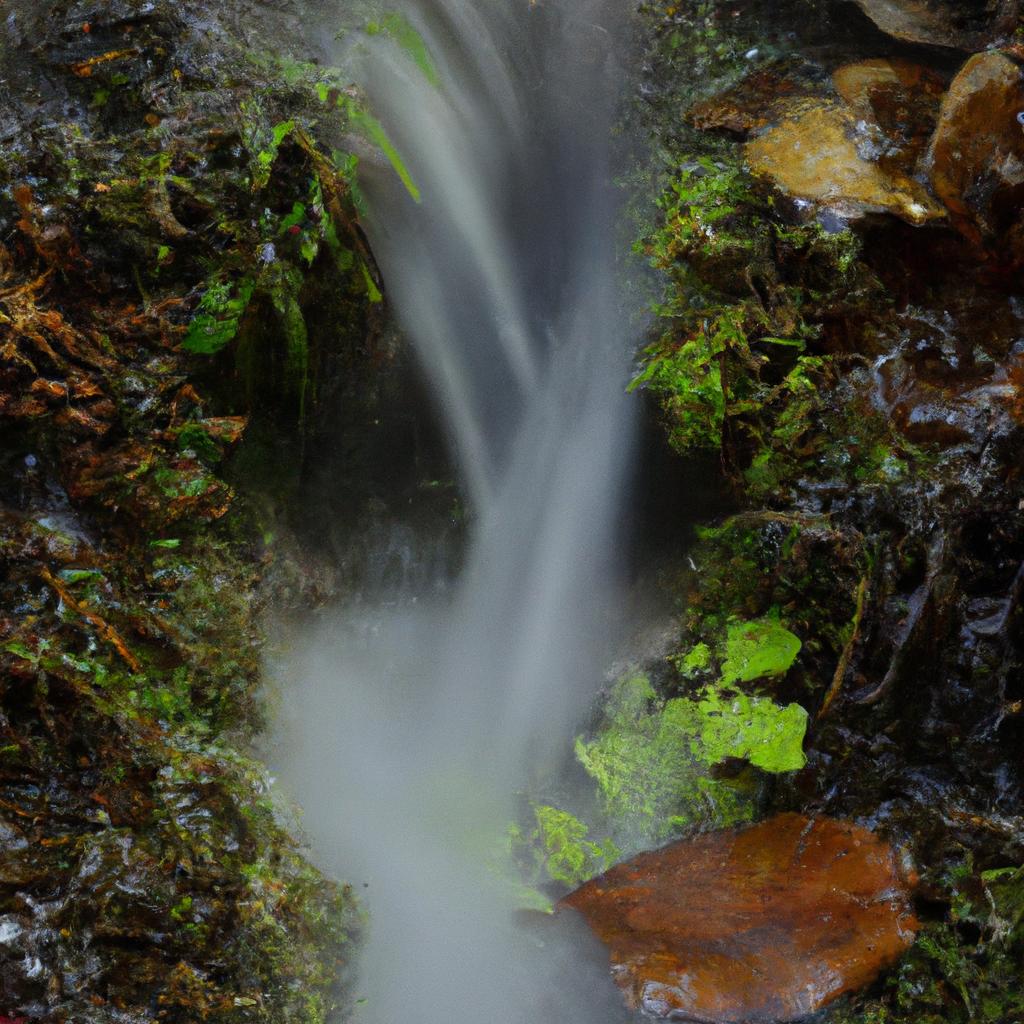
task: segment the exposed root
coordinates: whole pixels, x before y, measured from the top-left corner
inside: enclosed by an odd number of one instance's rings
[[[831,684],[817,715],[817,721],[823,719],[830,711],[841,690],[856,645],[860,637],[861,629],[869,585],[869,579],[866,575],[860,582],[857,590],[855,614],[852,623],[853,629],[850,637],[842,652]]]
[[[945,532],[940,530],[928,552],[926,579],[909,599],[909,612],[897,641],[895,650],[886,674],[879,685],[865,696],[859,698],[858,703],[866,705],[878,704],[890,693],[900,676],[910,650],[929,609],[933,608],[936,586],[944,566],[947,546]]]
[[[134,674],[142,671],[141,664],[128,648],[121,635],[99,615],[84,606],[73,597],[68,590],[45,566],[39,569],[39,577],[57,593],[61,600],[77,614],[88,621],[95,627],[102,638],[114,648]]]

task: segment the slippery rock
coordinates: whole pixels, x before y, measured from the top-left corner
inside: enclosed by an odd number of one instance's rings
[[[982,0],[856,0],[857,4],[880,29],[895,38],[908,42],[957,49],[979,49],[1003,32],[1011,29],[1020,8],[1019,0],[1001,0],[996,4],[987,3]]]
[[[861,123],[877,125],[883,135],[877,149],[879,165],[887,169],[912,174],[919,159],[926,149],[936,126],[945,85],[941,77],[932,70],[908,61],[880,58],[851,63],[838,68],[832,75],[833,86]]]
[[[919,225],[944,216],[944,211],[918,182],[896,170],[887,170],[878,160],[878,143],[869,126],[860,123],[852,109],[838,106],[800,103],[778,125],[747,144],[745,154],[752,173],[769,179],[785,193],[809,205],[830,210],[843,218],[855,218],[867,213],[891,213],[912,224]]]
[[[695,127],[703,131],[714,130],[727,132],[745,137],[762,131],[778,120],[795,101],[811,99],[822,94],[823,80],[821,69],[807,62],[780,61],[767,64],[753,71],[731,87],[693,105],[688,112],[688,118]]]
[[[581,913],[610,950],[612,972],[630,1007],[656,1017],[722,1024],[792,1020],[815,1012],[842,995],[867,985],[911,946],[918,925],[911,909],[908,884],[893,850],[867,829],[837,820],[783,814],[753,827],[701,836],[641,855],[592,880],[565,899],[562,904]]]
[[[1019,219],[1020,201],[1024,196],[1024,127],[1020,118],[1024,108],[1024,82],[1017,63],[995,50],[973,56],[955,78],[942,105],[938,126],[927,155],[933,189],[949,209],[957,227],[976,243],[992,243]]]

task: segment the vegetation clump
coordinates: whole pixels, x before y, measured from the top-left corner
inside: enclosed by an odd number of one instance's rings
[[[921,872],[921,938],[886,982],[825,1016],[843,1024],[905,1024],[946,1020],[1013,1021],[1021,1018],[1019,897],[1019,789],[1021,576],[1019,420],[1014,418],[1019,328],[1007,312],[1018,301],[1006,255],[1018,228],[990,240],[983,256],[941,224],[945,213],[930,195],[926,207],[938,215],[929,226],[788,193],[786,175],[754,178],[744,166],[747,142],[780,122],[783,110],[811,112],[848,102],[891,143],[856,155],[885,171],[896,154],[926,150],[951,72],[893,39],[853,39],[841,4],[754,3],[644,4],[652,31],[641,118],[661,144],[654,216],[637,244],[663,288],[633,386],[656,397],[670,444],[686,460],[703,451],[718,455],[733,513],[721,522],[698,525],[698,541],[673,581],[682,623],[659,699],[667,706],[725,678],[749,699],[797,705],[805,711],[804,771],[775,775],[764,805],[863,821],[907,850]],[[775,676],[741,647],[746,623],[776,623],[799,640],[766,645],[786,668]],[[824,146],[781,155],[809,177],[830,157]],[[988,146],[1006,130],[1003,118],[997,126],[971,125],[957,144]],[[988,202],[995,180],[977,178],[971,203]],[[863,95],[843,92],[853,80],[868,83]],[[988,401],[1003,381],[1005,400]]]
[[[1,970],[0,1014],[99,1023],[114,1020],[320,1022],[337,1009],[339,976],[359,921],[352,892],[313,869],[270,799],[267,773],[243,753],[260,723],[261,612],[276,585],[301,603],[316,587],[315,575],[294,566],[282,496],[299,476],[313,410],[337,385],[338,365],[363,384],[380,360],[369,325],[381,296],[377,272],[362,236],[355,159],[343,140],[369,116],[302,39],[292,39],[303,59],[256,48],[257,37],[289,38],[286,13],[267,13],[268,22],[242,40],[233,5],[116,4],[84,25],[73,4],[14,12],[7,28],[27,41],[0,58],[13,86],[40,100],[11,107],[11,141],[0,167],[0,418],[6,427],[0,509],[0,830],[6,837],[0,897],[7,957]],[[268,463],[279,451],[289,466],[266,496],[240,466]]]

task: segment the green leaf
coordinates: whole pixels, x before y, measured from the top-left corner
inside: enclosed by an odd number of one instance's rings
[[[80,569],[63,569],[59,574],[64,581],[73,584],[81,582],[98,580],[103,578],[102,573],[96,570]]]
[[[306,219],[307,211],[305,204],[297,201],[293,205],[291,212],[282,219],[279,228],[279,234],[283,234],[292,227],[302,223]]]
[[[215,282],[209,285],[194,315],[182,344],[185,351],[202,355],[214,355],[233,340],[237,333],[241,319],[247,308],[255,287],[254,281],[247,276],[235,285],[225,282]]]
[[[21,642],[16,641],[12,641],[5,644],[2,649],[6,652],[31,663],[34,665],[38,664],[39,658],[41,652],[34,651]]]
[[[417,203],[421,202],[421,192],[413,180],[400,155],[379,121],[349,97],[342,97],[339,101],[346,111],[351,127],[377,146],[385,156],[409,193]]]
[[[806,342],[800,339],[793,339],[766,336],[756,339],[760,342],[771,344],[779,346],[792,347],[802,350],[806,347]]]
[[[319,252],[319,242],[314,238],[305,235],[300,246],[300,254],[307,264],[311,266]]]
[[[403,14],[397,13],[389,13],[379,22],[371,22],[367,27],[366,32],[371,35],[385,34],[394,40],[397,45],[407,53],[431,85],[438,87],[440,82],[435,64],[423,37]]]
[[[367,291],[367,295],[370,302],[376,304],[383,301],[383,296],[373,279],[368,267],[365,261],[360,261],[360,267]]]

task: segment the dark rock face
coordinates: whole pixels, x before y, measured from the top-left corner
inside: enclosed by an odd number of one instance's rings
[[[845,993],[865,986],[912,945],[918,924],[910,908],[908,886],[893,850],[867,830],[849,823],[785,814],[748,829],[706,835],[636,857],[583,886],[563,902],[581,913],[610,949],[613,974],[630,1005],[652,1016],[714,1024],[791,1020],[813,1013]]]
[[[981,0],[855,0],[878,27],[895,38],[906,42],[965,50],[980,49],[1003,33],[1012,30],[1014,20],[1020,9],[1019,0],[1000,0],[996,3],[986,3]]]
[[[254,516],[239,506],[232,453],[268,463],[277,449],[251,446],[254,407],[291,411],[271,416],[276,444],[293,463],[298,401],[283,397],[282,322],[302,320],[310,351],[346,323],[363,330],[364,297],[348,293],[333,260],[302,260],[297,235],[253,236],[263,211],[277,219],[322,179],[319,200],[343,230],[343,189],[314,146],[290,141],[270,156],[269,180],[255,188],[240,109],[249,99],[258,138],[304,102],[278,75],[277,55],[297,50],[316,57],[293,3],[11,2],[0,27],[0,226],[0,636],[0,1018],[80,1022],[310,1020],[333,1007],[349,898],[308,864],[268,804],[263,769],[237,752],[259,720],[254,691],[260,675],[260,609],[274,578],[300,602],[330,580],[259,543]],[[285,316],[274,311],[269,275],[246,324],[232,323],[250,342],[250,374],[232,352],[185,351],[183,341],[203,297],[271,264],[294,268]]]

